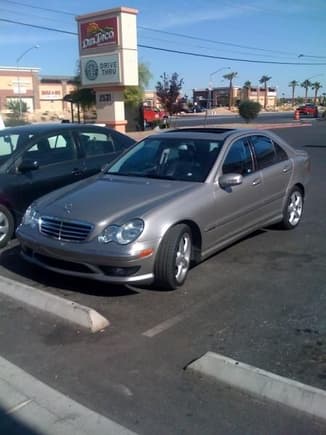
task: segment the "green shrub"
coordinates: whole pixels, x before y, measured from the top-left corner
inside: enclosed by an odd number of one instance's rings
[[[5,126],[8,127],[13,127],[22,125],[29,124],[28,122],[23,119],[18,119],[12,116],[7,116],[7,118],[5,120]]]
[[[239,104],[239,113],[242,118],[248,123],[252,120],[254,120],[258,115],[261,109],[261,107],[260,103],[252,101],[244,101]]]

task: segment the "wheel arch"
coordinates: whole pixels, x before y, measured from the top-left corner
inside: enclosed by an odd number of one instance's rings
[[[297,183],[292,187],[293,188],[289,190],[292,190],[294,188],[298,188],[301,192],[303,196],[304,199],[305,197],[305,188],[303,184],[301,183]]]
[[[16,228],[20,219],[19,218],[19,217],[12,206],[9,202],[2,198],[0,200],[0,205],[6,208],[11,214],[14,221],[15,228]]]
[[[202,237],[200,229],[196,222],[190,219],[186,219],[178,221],[177,221],[167,228],[164,235],[172,228],[173,227],[180,224],[184,224],[188,226],[189,227],[191,231],[192,243],[192,256],[191,260],[193,264],[199,263],[201,258],[202,242]],[[161,238],[163,239],[164,236]]]

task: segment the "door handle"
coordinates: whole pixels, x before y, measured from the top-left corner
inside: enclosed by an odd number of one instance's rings
[[[290,166],[286,165],[288,166],[285,166],[282,170],[283,173],[287,173],[290,169]]]
[[[257,179],[253,180],[252,185],[254,185],[255,186],[260,184],[261,183],[261,179],[259,178],[255,178]]]
[[[83,171],[82,170],[78,168],[74,168],[72,171],[72,174],[76,176],[82,175],[83,173]]]

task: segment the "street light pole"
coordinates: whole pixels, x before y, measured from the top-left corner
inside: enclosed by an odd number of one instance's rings
[[[221,71],[227,69],[232,69],[229,67],[223,67],[209,74],[209,78],[208,93],[208,109],[210,109],[212,105],[212,97],[211,93],[212,89],[211,90],[212,82],[212,76]]]
[[[17,78],[17,87],[19,102],[19,118],[21,118],[22,112],[22,108],[21,89],[20,83],[19,64],[20,60],[29,52],[34,49],[36,49],[40,47],[38,44],[29,48],[22,53],[16,60]]]

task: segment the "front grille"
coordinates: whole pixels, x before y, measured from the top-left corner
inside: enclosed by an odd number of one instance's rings
[[[72,242],[78,242],[85,241],[94,227],[90,224],[85,222],[64,220],[59,219],[54,217],[42,216],[41,221],[39,228],[40,233],[44,235],[58,240]]]

